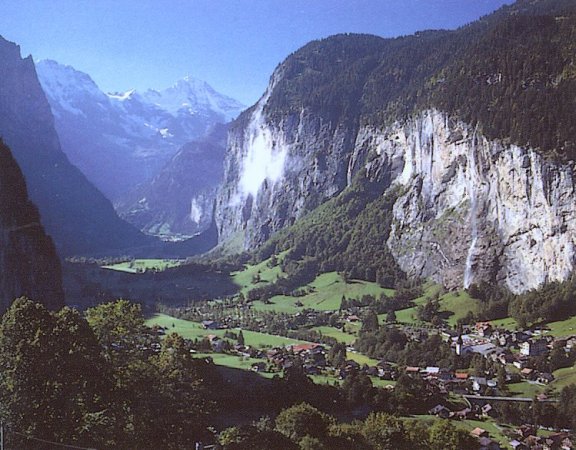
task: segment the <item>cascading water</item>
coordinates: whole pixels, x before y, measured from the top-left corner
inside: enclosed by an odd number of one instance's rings
[[[474,252],[478,236],[477,211],[477,198],[475,186],[475,179],[477,175],[476,160],[476,128],[472,138],[472,146],[470,154],[468,171],[469,169],[470,172],[467,178],[467,189],[470,200],[471,241],[467,255],[464,276],[464,288],[468,289],[472,283],[474,276],[472,265],[473,265]]]

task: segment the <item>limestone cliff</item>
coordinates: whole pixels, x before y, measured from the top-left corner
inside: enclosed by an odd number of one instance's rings
[[[308,211],[345,188],[359,169],[367,166],[369,175],[391,186],[401,186],[400,193],[393,207],[394,219],[388,245],[401,268],[413,277],[431,278],[449,287],[468,287],[472,282],[486,281],[503,283],[515,293],[534,288],[545,282],[565,279],[574,268],[576,229],[573,168],[544,160],[536,151],[485,138],[478,130],[435,110],[428,110],[388,127],[334,128],[302,110],[299,116],[288,116],[279,123],[267,122],[261,108],[265,98],[252,110],[243,127],[238,125],[231,135],[226,167],[226,183],[220,195],[217,216],[221,239],[228,239],[240,232],[244,234],[244,248],[252,248],[267,239],[270,234],[292,223]]]
[[[224,172],[224,183],[217,200],[216,219],[221,242],[239,234],[243,235],[244,248],[251,248],[265,241],[271,234],[288,225],[344,189],[348,179],[348,162],[344,154],[353,145],[357,129],[353,127],[328,121],[304,109],[298,114],[289,114],[278,122],[270,120],[264,110],[274,83],[274,79],[267,93],[252,109],[245,112],[230,129]]]
[[[545,282],[565,279],[574,268],[575,257],[574,244],[576,237],[576,204],[574,200],[573,167],[547,162],[533,150],[486,139],[477,130],[434,110],[428,110],[405,122],[379,131],[365,128],[358,135],[355,149],[369,148],[378,155],[370,164],[379,168],[378,173],[391,173],[392,183],[403,187],[393,208],[394,220],[388,244],[400,266],[411,276],[430,277],[450,287],[468,287],[471,283],[481,281],[496,281],[505,285],[515,293],[536,287]]]
[[[0,141],[0,311],[5,311],[15,298],[25,296],[42,303],[53,310],[64,306],[64,295],[62,285],[60,263],[51,239],[44,232],[37,209],[29,200],[23,175],[7,147]]]

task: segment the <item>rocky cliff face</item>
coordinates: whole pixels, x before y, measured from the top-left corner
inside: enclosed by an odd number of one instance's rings
[[[23,175],[7,147],[0,141],[0,312],[6,310],[15,298],[25,296],[42,303],[53,310],[64,306],[64,297],[60,264],[52,240],[44,232],[37,209],[29,200]]]
[[[370,148],[379,156],[371,164],[376,173],[388,172],[393,185],[400,186],[400,194],[393,208],[394,221],[388,244],[400,266],[411,276],[429,277],[450,287],[468,287],[471,283],[481,281],[496,281],[505,285],[515,293],[534,288],[545,282],[565,279],[575,267],[576,205],[574,201],[573,167],[549,163],[532,150],[485,139],[478,131],[437,111],[429,110],[401,124],[379,131],[364,129],[359,133],[355,149]]]
[[[277,72],[267,92],[255,106],[246,112],[233,124],[228,136],[228,147],[224,167],[224,184],[218,196],[215,216],[221,242],[242,236],[244,248],[251,248],[263,242],[274,232],[293,223],[304,214],[343,190],[347,185],[349,168],[346,154],[353,145],[357,130],[354,125],[347,126],[326,121],[321,117],[303,109],[299,114],[290,114],[277,121],[271,120],[264,111],[270,95],[275,85],[275,79],[280,76]]]
[[[0,38],[0,134],[13,153],[25,176],[31,199],[39,208],[44,225],[63,255],[105,253],[148,244],[149,239],[118,218],[111,204],[69,161],[60,148],[60,143],[54,127],[54,120],[48,103],[38,80],[31,56],[22,59],[17,45]]]
[[[393,208],[394,219],[388,245],[401,268],[413,277],[431,278],[449,287],[467,287],[473,282],[487,281],[504,284],[514,292],[526,291],[545,282],[565,279],[574,268],[576,230],[573,167],[547,162],[533,150],[485,139],[479,131],[436,110],[428,110],[406,121],[385,128],[333,126],[303,111],[297,116],[289,116],[276,123],[267,120],[262,110],[266,95],[231,133],[225,173],[226,182],[220,194],[216,218],[222,240],[231,239],[236,233],[243,232],[245,248],[252,248],[263,241],[272,233],[292,223],[307,211],[344,189],[361,167],[368,167],[368,174],[400,192]]]
[[[197,140],[184,145],[155,177],[152,181],[139,187],[128,196],[124,202],[118,203],[116,207],[122,217],[148,234],[158,236],[165,240],[182,240],[198,234],[208,229],[213,223],[214,202],[218,188],[222,180],[227,127],[220,124],[203,140]]]

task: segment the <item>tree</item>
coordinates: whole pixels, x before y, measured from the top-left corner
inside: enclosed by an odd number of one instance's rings
[[[281,412],[276,419],[276,430],[283,434],[295,442],[298,442],[306,436],[321,439],[326,436],[329,426],[335,422],[333,418],[323,413],[306,403],[302,403],[286,409]]]
[[[338,342],[332,346],[328,351],[327,357],[327,361],[332,367],[339,368],[344,365],[347,357],[346,343]]]
[[[396,316],[396,314],[394,310],[390,310],[387,315],[386,320],[389,323],[395,323],[397,319]]]
[[[99,305],[86,311],[85,316],[100,344],[104,349],[106,356],[116,364],[126,363],[130,358],[137,357],[143,347],[150,347],[151,334],[147,332],[144,319],[140,305],[120,299],[115,301]]]
[[[242,330],[240,330],[238,334],[238,336],[237,341],[238,345],[244,346],[245,345],[245,341],[244,336]]]
[[[114,398],[114,386],[110,369],[103,357],[95,337],[85,321],[77,311],[65,308],[57,314],[48,312],[43,306],[24,298],[16,300],[2,318],[0,326],[0,399],[2,419],[15,431],[38,438],[61,442],[89,445],[108,446],[114,444],[114,440],[105,437],[114,436],[117,429]],[[13,447],[29,447],[29,442],[12,442]],[[106,427],[107,434],[98,433]]]
[[[246,425],[229,428],[223,431],[219,437],[219,441],[225,450],[265,450],[274,449],[297,450],[301,448],[298,445],[282,434],[274,430],[260,430],[256,427],[252,425]]]
[[[383,413],[372,413],[367,418],[364,423],[362,431],[367,441],[374,450],[408,450],[413,448],[413,446],[404,422],[396,417]]]
[[[375,310],[369,309],[365,315],[362,324],[361,331],[362,333],[367,332],[376,332],[379,330],[379,326],[378,317],[374,311]]]
[[[438,420],[430,428],[428,432],[428,444],[427,448],[431,450],[455,450],[468,449],[473,450],[479,448],[479,442],[474,438],[465,430],[457,429],[453,424],[446,420]]]

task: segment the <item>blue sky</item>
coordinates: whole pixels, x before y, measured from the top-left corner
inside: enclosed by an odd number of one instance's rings
[[[512,0],[23,0],[0,0],[0,35],[21,45],[23,56],[32,54],[35,59],[54,59],[90,74],[104,91],[124,91],[129,89],[166,88],[187,74],[204,80],[218,90],[248,104],[255,102],[263,92],[272,71],[285,57],[311,40],[345,32],[370,33],[386,37],[408,34],[424,29],[455,28],[490,12],[505,4],[510,4]]]

